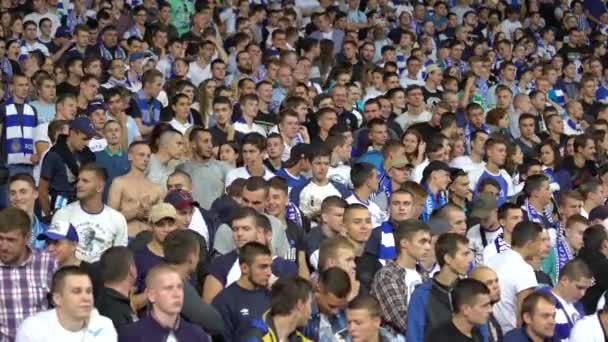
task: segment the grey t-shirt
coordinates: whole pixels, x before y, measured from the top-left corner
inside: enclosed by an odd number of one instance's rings
[[[270,221],[272,229],[272,242],[271,240],[273,254],[283,258],[288,258],[289,244],[286,234],[284,225],[276,218],[270,215],[264,214]],[[225,224],[220,225],[216,232],[214,242],[214,249],[221,254],[226,254],[232,251],[236,248],[232,236],[232,231],[229,225],[224,223]]]
[[[220,314],[213,306],[204,302],[190,283],[186,281],[184,284],[184,297],[183,306],[181,312],[182,316],[192,323],[202,327],[205,331],[211,335],[218,335],[223,333],[224,327],[222,316]]]
[[[224,194],[226,175],[232,168],[229,164],[213,159],[206,162],[196,161],[189,161],[177,166],[177,170],[183,171],[189,174],[193,181],[193,196],[202,208],[209,210],[213,202]]]

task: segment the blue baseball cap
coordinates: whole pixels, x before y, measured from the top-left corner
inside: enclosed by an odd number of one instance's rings
[[[89,118],[85,116],[81,116],[77,117],[73,120],[72,121],[70,125],[70,129],[73,129],[83,133],[89,137],[94,137],[97,133],[93,124]]]
[[[89,116],[94,112],[97,110],[106,110],[106,106],[105,105],[102,101],[97,100],[89,103],[85,112],[86,115]]]
[[[47,231],[38,235],[37,240],[49,240],[54,241],[67,240],[75,242],[79,242],[78,234],[74,226],[70,223],[66,221],[57,221],[52,223]]]
[[[131,62],[135,61],[139,59],[143,59],[147,56],[142,52],[133,52],[135,53],[131,53],[129,57],[129,62]]]
[[[72,37],[72,33],[69,27],[65,26],[60,26],[62,27],[57,28],[55,35],[56,38],[70,38]]]

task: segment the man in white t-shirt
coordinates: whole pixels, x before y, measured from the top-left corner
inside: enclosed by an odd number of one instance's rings
[[[604,342],[608,340],[608,336],[604,327],[608,319],[608,306],[595,314],[587,316],[577,322],[571,332],[569,342]]]
[[[81,167],[78,175],[77,190],[76,196],[78,200],[58,210],[53,217],[53,222],[66,221],[75,227],[79,236],[79,244],[76,251],[77,258],[87,262],[94,262],[98,260],[103,252],[113,246],[127,246],[128,232],[126,219],[121,213],[104,204],[102,200],[102,195],[107,176],[105,169],[94,164],[88,164]]]
[[[328,174],[330,162],[331,152],[325,145],[316,145],[311,152],[309,159],[311,166],[312,178],[298,186],[294,187],[289,194],[290,200],[294,205],[298,206],[306,217],[312,218],[320,214],[321,204],[326,197],[333,196],[338,196],[344,198],[348,198],[350,194],[349,190],[343,185],[329,179]]]
[[[67,266],[60,269],[54,274],[51,291],[55,309],[40,312],[26,319],[19,327],[16,338],[16,342],[44,342],[59,341],[66,342],[95,341],[104,342],[117,340],[117,334],[112,322],[109,318],[100,315],[94,308],[94,302],[92,284],[88,274],[78,266]]]
[[[378,172],[374,165],[367,163],[357,163],[351,168],[350,177],[353,183],[354,191],[352,195],[345,200],[350,204],[358,203],[363,205],[368,208],[371,216],[373,228],[378,227],[385,221],[388,219],[387,213],[381,209],[377,204],[370,200],[370,196],[378,190],[379,183]]]
[[[244,135],[242,142],[241,140],[243,162],[244,166],[230,170],[226,175],[225,183],[226,189],[230,186],[234,180],[239,178],[248,179],[254,176],[258,176],[262,177],[266,180],[270,180],[275,175],[264,166],[263,159],[264,152],[266,149],[266,140],[264,136],[255,132]]]
[[[520,314],[523,301],[527,295],[533,292],[538,285],[534,270],[531,265],[525,261],[531,258],[539,257],[541,253],[541,247],[543,242],[542,235],[543,228],[537,223],[527,221],[521,222],[514,228],[511,240],[511,249],[496,255],[487,262],[487,265],[496,271],[500,283],[501,295],[501,300],[494,308],[494,314],[501,327],[504,334],[522,325]]]

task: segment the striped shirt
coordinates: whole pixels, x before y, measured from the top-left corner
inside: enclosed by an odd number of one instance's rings
[[[24,319],[48,308],[47,294],[50,290],[52,275],[57,268],[57,264],[54,258],[47,252],[32,251],[28,246],[29,255],[24,261],[18,265],[7,265],[0,262],[0,341],[11,341],[15,339],[17,328]]]

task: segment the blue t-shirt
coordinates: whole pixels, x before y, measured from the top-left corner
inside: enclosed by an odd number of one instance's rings
[[[496,176],[491,174],[485,170],[484,170],[482,174],[479,178],[477,184],[479,185],[483,180],[487,178],[491,178],[498,182],[500,186],[500,191],[497,198],[497,204],[499,207],[507,201],[508,196],[509,186],[506,179],[500,175]],[[479,190],[477,186],[474,194],[476,198]]]
[[[213,305],[220,313],[224,321],[224,341],[236,341],[238,336],[244,336],[249,329],[251,320],[261,318],[264,312],[268,310],[270,306],[270,293],[268,289],[264,289],[248,290],[243,288],[236,283],[233,283],[218,294],[213,301]]]
[[[212,261],[208,268],[209,275],[213,275],[225,287],[227,280],[230,270],[237,261],[238,257],[236,250],[227,254],[219,256]],[[279,257],[275,257],[272,262],[272,273],[277,277],[296,275],[298,271],[296,263],[292,261],[289,261]]]
[[[290,189],[294,187],[298,186],[306,182],[307,178],[304,176],[300,175],[299,177],[295,177],[287,172],[286,169],[282,168],[276,172],[276,175],[286,180],[288,184],[288,188]]]
[[[118,177],[124,175],[129,171],[130,165],[128,159],[127,153],[121,150],[117,153],[110,154],[108,148],[101,151],[95,152],[96,160],[96,164],[102,167],[106,170],[108,178],[105,183],[104,191],[103,196],[104,203],[107,203],[107,198],[108,192],[113,180]]]

